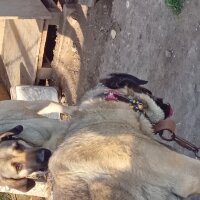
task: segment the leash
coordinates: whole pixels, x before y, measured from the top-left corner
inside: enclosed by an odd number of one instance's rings
[[[170,142],[174,141],[175,142],[180,146],[190,151],[192,151],[197,159],[200,159],[200,155],[199,154],[200,148],[196,146],[190,142],[180,137],[175,134],[176,124],[172,119],[168,118],[165,119],[160,121],[156,124],[153,124],[153,128],[154,132],[155,135],[159,135],[162,140]],[[104,93],[105,100],[108,101],[122,101],[122,102],[130,104],[132,108],[135,112],[139,112],[142,114],[143,114],[148,118],[144,110],[144,106],[142,101],[140,98],[136,97],[135,98],[127,97],[121,94],[117,91],[110,90],[110,91]]]
[[[179,136],[176,135],[175,132],[176,125],[174,121],[171,119],[167,118],[167,119],[161,121],[154,125],[153,126],[154,132],[156,135],[159,134],[160,138],[163,140],[170,142],[174,141],[175,142],[180,146],[190,151],[192,151],[197,159],[200,159],[200,155],[199,154],[200,148],[188,141]]]

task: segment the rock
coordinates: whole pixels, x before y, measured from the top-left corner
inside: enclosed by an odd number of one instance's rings
[[[115,39],[116,35],[116,31],[115,30],[111,30],[111,35],[112,39]]]
[[[126,1],[126,8],[128,9],[130,6],[130,2],[128,1]]]
[[[167,50],[165,51],[165,55],[168,59],[169,58],[173,57],[173,51],[169,50]]]

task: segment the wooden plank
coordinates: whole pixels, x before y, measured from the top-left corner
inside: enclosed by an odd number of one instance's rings
[[[45,7],[40,0],[0,0],[0,19],[21,19],[19,18],[26,19],[50,19],[51,17],[50,13],[48,11]]]
[[[36,76],[38,61],[39,53],[41,46],[41,38],[44,24],[44,20],[27,20],[17,19],[15,20],[6,20],[5,27],[4,37],[2,51],[2,57],[10,84],[10,86],[14,86],[24,84],[34,84]]]
[[[2,51],[3,40],[5,25],[5,20],[0,20],[0,55]]]
[[[2,59],[1,54],[0,56],[0,77],[2,81],[2,82],[8,91],[9,91],[10,87],[10,83],[7,73],[5,66]]]
[[[41,0],[42,2],[48,10],[49,11],[51,15],[51,19],[48,20],[48,24],[51,25],[59,25],[60,19],[62,13],[60,9],[58,7],[53,0]]]
[[[39,53],[38,62],[37,67],[38,65],[37,72],[36,84],[38,84],[40,79],[48,79],[49,75],[50,77],[51,72],[50,72],[51,70],[44,68],[44,71],[42,67],[44,67],[43,64],[45,46],[47,37],[48,29],[49,25],[58,25],[60,24],[60,20],[62,13],[60,9],[57,6],[53,0],[41,0],[42,2],[49,11],[51,14],[52,18],[44,21],[44,25],[41,40],[40,49]]]
[[[62,12],[58,12],[52,9],[48,10],[50,11],[52,17],[49,21],[48,19],[48,24],[51,25],[59,25],[61,16],[62,16]]]
[[[10,97],[6,87],[5,88],[5,84],[8,82],[6,82],[6,78],[5,67],[1,57],[0,55],[0,101],[5,100],[10,100]]]
[[[42,2],[49,11],[49,9],[55,11],[56,12],[60,12],[61,10],[57,7],[56,3],[52,0],[41,0]]]
[[[44,53],[46,41],[48,29],[48,21],[46,20],[45,19],[42,32],[41,37],[41,39],[39,51],[37,65],[37,74],[38,72],[42,67],[43,63]]]

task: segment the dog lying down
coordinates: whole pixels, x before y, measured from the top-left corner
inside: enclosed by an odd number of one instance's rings
[[[165,146],[154,140],[152,125],[170,116],[171,110],[169,105],[163,103],[161,99],[154,97],[149,90],[141,86],[148,82],[140,80],[133,76],[125,74],[113,74],[106,79],[102,80],[102,84],[86,93],[79,105],[72,107],[65,107],[53,102],[43,101],[26,102],[22,101],[4,101],[0,102],[0,132],[3,132],[0,137],[0,151],[1,155],[0,164],[0,184],[9,186],[24,191],[29,189],[34,186],[34,181],[27,179],[27,176],[34,171],[45,169],[50,155],[48,149],[54,152],[49,161],[49,167],[50,173],[53,179],[52,187],[54,200],[123,200],[151,200],[180,199],[191,195],[200,193],[200,163],[196,160],[177,153],[168,149]],[[41,115],[49,112],[59,112],[68,113],[72,116],[69,121],[62,121],[46,118]],[[122,98],[117,99],[115,94],[119,94],[132,100],[133,104],[133,108]],[[16,126],[12,131],[5,132]]]
[[[162,144],[153,139],[153,132],[152,125],[157,123],[170,115],[171,109],[169,105],[163,104],[162,100],[154,97],[149,90],[140,86],[148,82],[126,74],[111,74],[111,76],[101,81],[102,85],[100,85],[86,94],[80,104],[71,115],[71,120],[69,124],[65,139],[54,153],[50,159],[49,166],[50,172],[53,178],[53,199],[56,200],[168,200],[172,200],[185,198],[191,195],[200,193],[200,161],[185,156],[172,151]],[[138,102],[133,108],[126,102],[121,99],[116,99],[115,93],[131,98],[133,102]]]
[[[41,116],[44,114],[55,112],[66,112],[66,107],[60,105],[54,102],[44,101],[22,101],[10,100],[6,101],[0,101],[0,186],[7,186],[24,192],[29,190],[35,185],[35,181],[27,177],[31,176],[35,172],[48,170],[48,161],[52,151],[60,144],[67,132],[67,124],[58,120],[51,119]]]
[[[51,156],[51,152],[47,149],[43,148],[30,147],[18,141],[15,137],[22,132],[23,128],[22,126],[18,126],[6,132],[0,134],[0,186],[8,186],[25,192],[32,188],[35,184],[34,180],[27,178],[27,176],[34,172],[39,171],[43,171],[47,170],[49,157]]]

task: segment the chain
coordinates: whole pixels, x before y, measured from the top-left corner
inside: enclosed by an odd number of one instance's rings
[[[182,147],[188,150],[193,152],[195,154],[196,158],[200,159],[200,157],[199,152],[200,148],[196,146],[190,142],[178,136],[173,132],[169,130],[165,131],[162,131],[158,132],[159,135],[161,139],[162,139],[169,142],[173,141],[175,142]],[[166,134],[167,132],[167,136]]]

